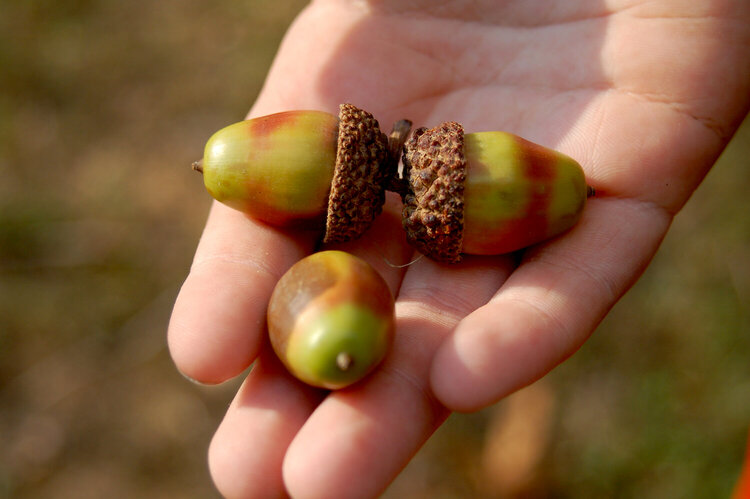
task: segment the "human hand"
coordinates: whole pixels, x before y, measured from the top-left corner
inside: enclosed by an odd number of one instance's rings
[[[746,2],[687,0],[672,2],[623,1],[614,6],[591,0],[560,2],[469,2],[391,1],[351,2],[329,0],[313,2],[290,29],[251,116],[292,109],[320,109],[335,113],[340,102],[351,102],[374,113],[385,130],[399,118],[411,118],[418,127],[455,119],[468,131],[505,130],[568,154],[580,162],[599,195],[590,200],[578,225],[564,235],[514,256],[468,257],[458,265],[441,265],[424,258],[402,269],[388,264],[414,260],[400,227],[398,199],[390,197],[383,214],[361,240],[337,246],[365,258],[382,274],[397,297],[397,333],[392,352],[375,374],[352,388],[329,394],[303,385],[287,375],[265,343],[265,308],[273,286],[286,269],[315,248],[317,235],[273,229],[215,202],[189,275],[176,302],[169,331],[169,346],[177,367],[187,376],[205,383],[219,383],[237,375],[258,358],[212,441],[208,462],[219,491],[230,497],[281,496],[287,491],[295,497],[371,497],[386,487],[451,410],[476,410],[539,378],[577,349],[648,264],[673,218],[702,179],[746,113],[750,91],[750,7]]]

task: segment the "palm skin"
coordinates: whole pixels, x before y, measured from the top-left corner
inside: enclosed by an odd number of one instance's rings
[[[352,388],[329,394],[303,385],[284,372],[264,341],[265,308],[273,286],[286,269],[315,248],[316,234],[294,233],[267,227],[215,202],[190,272],[175,305],[168,335],[171,353],[179,370],[202,383],[219,383],[236,376],[257,359],[214,437],[208,458],[215,485],[228,497],[374,497],[386,487],[452,410],[469,411],[483,408],[539,378],[575,351],[650,262],[673,218],[703,178],[748,110],[750,89],[750,4],[743,1],[680,0],[652,2],[634,0],[558,2],[524,1],[434,2],[430,1],[313,1],[290,28],[251,116],[291,109],[321,109],[336,113],[338,103],[350,102],[374,113],[386,131],[392,122],[407,116],[419,127],[455,119],[470,131],[506,130],[577,158],[599,195],[589,202],[579,225],[564,235],[514,256],[470,257],[458,265],[442,265],[423,258],[404,268],[391,265],[415,259],[400,230],[398,199],[392,197],[372,229],[360,240],[336,247],[364,257],[385,277],[397,299],[397,335],[391,355],[375,374]]]

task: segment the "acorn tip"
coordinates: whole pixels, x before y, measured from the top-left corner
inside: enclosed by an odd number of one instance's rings
[[[336,364],[338,368],[342,371],[347,371],[353,364],[354,360],[351,354],[347,352],[340,352],[336,357]]]

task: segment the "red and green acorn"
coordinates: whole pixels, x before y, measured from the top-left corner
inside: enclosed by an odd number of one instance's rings
[[[395,328],[394,302],[386,282],[368,263],[346,252],[329,250],[311,254],[293,265],[278,282],[271,296],[268,308],[267,320],[271,345],[287,369],[297,378],[310,385],[327,389],[338,389],[346,387],[366,377],[384,358],[392,342]]]

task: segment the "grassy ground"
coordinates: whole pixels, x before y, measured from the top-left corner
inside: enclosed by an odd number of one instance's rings
[[[67,498],[94,497],[203,498],[216,496],[206,469],[205,448],[237,384],[205,389],[186,382],[175,370],[165,349],[165,327],[173,299],[188,267],[210,202],[186,166],[199,155],[207,135],[222,125],[242,118],[258,91],[283,32],[303,2],[295,1],[260,2],[200,1],[121,2],[108,0],[6,2],[0,11],[0,375],[0,497]],[[750,195],[750,127],[747,123],[677,220],[652,266],[579,353],[544,380],[480,414],[453,416],[392,486],[387,497],[726,497],[737,475],[750,417]]]

